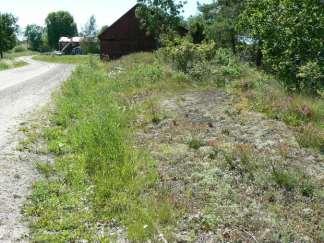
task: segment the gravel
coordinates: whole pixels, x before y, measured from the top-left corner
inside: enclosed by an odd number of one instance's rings
[[[33,159],[29,154],[17,152],[16,148],[19,141],[19,126],[28,120],[30,113],[35,111],[48,102],[52,91],[59,87],[60,83],[70,75],[73,69],[73,65],[53,64],[45,63],[32,60],[31,57],[23,57],[22,60],[30,64],[24,67],[0,72],[0,242],[23,242],[28,240],[28,228],[22,217],[21,210],[30,191],[31,185],[37,178],[37,173],[34,167]]]

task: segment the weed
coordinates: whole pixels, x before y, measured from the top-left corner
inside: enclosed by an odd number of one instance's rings
[[[297,139],[299,143],[300,144],[305,147],[311,147],[316,148],[320,150],[323,150],[324,146],[324,134],[321,130],[314,126],[314,124],[310,123],[302,127],[301,128],[299,134],[297,134]]]
[[[313,183],[312,183],[308,180],[307,180],[303,182],[300,187],[300,191],[303,196],[308,197],[312,197],[314,195],[315,187]]]
[[[287,190],[287,191],[291,191],[295,189],[298,185],[298,180],[295,173],[285,170],[281,170],[275,169],[272,171],[272,175],[273,179],[278,186]]]
[[[197,150],[201,147],[205,145],[204,144],[203,141],[197,138],[192,138],[188,143],[189,147],[192,149]]]
[[[53,175],[55,171],[54,170],[53,165],[49,163],[39,162],[37,163],[36,164],[36,169],[47,178],[48,178]]]
[[[105,65],[93,60],[87,64],[79,66],[68,81],[64,84],[60,93],[55,97],[56,105],[56,111],[50,118],[53,125],[43,131],[43,136],[47,142],[49,151],[55,153],[57,157],[53,167],[47,164],[38,164],[37,166],[47,179],[36,184],[30,205],[26,208],[26,212],[35,219],[32,225],[34,239],[40,239],[44,241],[72,241],[77,238],[87,239],[91,241],[95,240],[95,234],[91,232],[98,222],[104,222],[115,219],[126,228],[128,238],[137,241],[151,239],[164,224],[169,224],[174,215],[172,207],[168,201],[168,195],[162,196],[156,201],[154,188],[157,178],[155,163],[145,151],[135,149],[132,139],[134,135],[130,125],[134,119],[134,110],[139,110],[144,104],[135,105],[129,101],[132,97],[154,88],[158,90],[162,87],[172,89],[178,85],[173,83],[173,76],[169,77],[172,84],[151,81],[152,76],[157,81],[163,73],[156,66],[146,67],[141,61],[146,58],[148,54],[140,54],[129,58],[125,58]],[[106,69],[112,65],[122,66],[127,71],[116,74],[113,78],[107,75]],[[153,122],[159,117],[158,111],[154,108],[151,112]],[[67,57],[53,57],[53,61],[62,60]],[[133,62],[137,56],[141,56],[140,63]],[[130,96],[125,102],[121,97],[126,97],[125,93]],[[148,63],[152,63],[152,55],[150,55]],[[132,80],[137,80],[135,85],[131,84]],[[140,80],[142,74],[148,76]],[[69,63],[73,58],[64,61]]]

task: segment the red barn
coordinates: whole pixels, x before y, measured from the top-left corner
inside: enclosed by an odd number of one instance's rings
[[[139,19],[136,16],[136,9],[139,5],[137,4],[113,24],[100,34],[99,36],[101,52],[101,58],[106,59],[112,59],[121,57],[121,56],[136,52],[146,51],[150,51],[155,50],[157,46],[155,39],[151,36],[146,34],[145,30],[141,28]]]

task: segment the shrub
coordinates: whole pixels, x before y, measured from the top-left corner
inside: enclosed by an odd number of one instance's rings
[[[0,62],[0,70],[4,70],[9,68],[10,67],[7,63],[3,62]]]
[[[205,145],[204,144],[201,140],[196,138],[192,138],[189,142],[188,144],[190,148],[197,150],[201,147]]]
[[[186,39],[182,39],[176,38],[174,41],[166,43],[166,47],[162,49],[162,53],[164,57],[168,60],[174,65],[176,69],[185,73],[188,73],[191,68],[193,67],[194,63],[198,62],[202,62],[211,60],[214,56],[215,52],[215,43],[213,42],[197,45],[193,43]]]
[[[297,139],[300,145],[301,145],[304,147],[311,147],[319,149],[322,151],[324,151],[324,136],[323,132],[314,125],[315,124],[310,123],[306,125],[305,125],[300,128],[300,132],[298,135]]]
[[[298,70],[297,78],[299,79],[299,84],[300,82],[301,89],[308,93],[312,94],[316,94],[319,89],[323,88],[324,79],[324,75],[319,66],[318,62],[310,61],[304,65],[299,67]]]
[[[100,53],[100,48],[99,43],[97,39],[87,38],[81,42],[81,47],[84,54],[96,54]]]
[[[15,53],[22,52],[26,51],[26,48],[22,46],[18,46],[13,49],[13,50]]]
[[[298,180],[295,174],[291,172],[286,170],[282,170],[274,169],[272,173],[273,180],[275,181],[277,185],[289,191],[293,190],[298,184]]]

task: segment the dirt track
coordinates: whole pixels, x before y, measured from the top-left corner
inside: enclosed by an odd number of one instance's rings
[[[74,66],[59,64],[52,64],[35,61],[28,57],[24,57],[23,60],[30,64],[24,67],[0,72],[0,242],[12,242],[23,241],[28,233],[28,229],[22,220],[21,215],[21,208],[28,194],[32,182],[36,179],[37,175],[32,162],[19,154],[16,150],[16,146],[18,142],[17,131],[20,123],[26,121],[29,113],[35,111],[48,102],[52,91],[60,85],[70,74]]]

